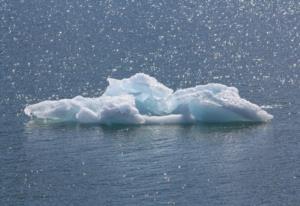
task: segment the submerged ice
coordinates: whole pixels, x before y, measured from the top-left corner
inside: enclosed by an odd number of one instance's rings
[[[70,99],[64,99],[56,101],[44,101],[36,104],[30,105],[25,108],[25,114],[35,119],[41,119],[58,122],[69,122],[111,124],[174,124],[195,123],[199,122],[206,123],[252,122],[265,122],[270,121],[273,117],[257,105],[250,102],[240,97],[238,89],[234,87],[230,87],[220,84],[214,84],[200,85],[190,88],[174,91],[150,76],[142,73],[139,73],[129,78],[120,80],[108,78],[109,85],[102,96],[95,98],[87,98],[80,96]]]

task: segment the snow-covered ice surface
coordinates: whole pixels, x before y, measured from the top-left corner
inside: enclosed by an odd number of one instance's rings
[[[265,111],[259,106],[244,99],[239,96],[238,88],[230,87],[220,84],[211,83],[206,85],[199,85],[191,88],[181,89],[174,91],[150,76],[142,73],[138,73],[129,78],[120,80],[108,78],[109,85],[102,96],[95,98],[87,98],[80,96],[70,99],[63,99],[56,101],[44,101],[36,104],[30,105],[25,108],[25,113],[29,116],[35,119],[40,119],[58,122],[100,123],[109,125],[114,124],[176,124],[199,123],[219,123],[242,122],[266,122],[271,120],[273,116]]]

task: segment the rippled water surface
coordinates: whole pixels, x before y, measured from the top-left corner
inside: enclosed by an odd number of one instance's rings
[[[0,0],[0,179],[0,205],[196,205],[297,205],[300,201],[300,94],[300,66],[299,26],[300,4],[296,1],[198,1],[192,0],[140,1],[50,0],[22,0],[18,1]],[[166,85],[174,89],[215,82],[238,87],[241,96],[263,107],[275,117],[271,123],[248,125],[192,125],[122,126],[106,127],[98,125],[59,124],[32,123],[22,112],[26,105],[49,99],[69,98],[79,95],[94,97],[102,94],[107,85],[106,77],[125,78],[142,71],[153,76]]]

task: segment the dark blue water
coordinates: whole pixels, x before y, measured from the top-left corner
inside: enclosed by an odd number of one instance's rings
[[[0,0],[0,195],[0,205],[179,205],[292,205],[298,205],[300,201],[300,58],[300,2],[290,0],[276,1],[204,1],[188,0],[142,1],[50,0]],[[31,122],[22,112],[26,105],[49,99],[71,98],[77,95],[90,96],[99,96],[107,86],[106,77],[111,76],[117,78],[128,77],[137,72],[143,72],[151,75],[173,89],[183,88],[211,82],[217,82],[237,87],[242,97],[265,107],[275,117],[271,123],[259,125],[218,125],[107,127],[97,125],[39,124]]]

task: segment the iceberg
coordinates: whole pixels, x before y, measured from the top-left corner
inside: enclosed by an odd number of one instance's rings
[[[151,76],[141,73],[137,73],[131,77],[120,80],[111,78],[108,78],[108,86],[102,96],[94,98],[89,98],[78,96],[72,99],[63,99],[55,101],[45,101],[35,104],[27,106],[24,110],[25,114],[34,119],[40,119],[52,122],[67,122],[90,123],[96,123],[109,125],[116,124],[184,124],[207,123],[255,122],[268,122],[274,117],[257,105],[246,100],[240,97],[237,88],[219,84],[212,83],[205,85],[199,85],[191,88],[181,89],[174,91],[161,83]]]

